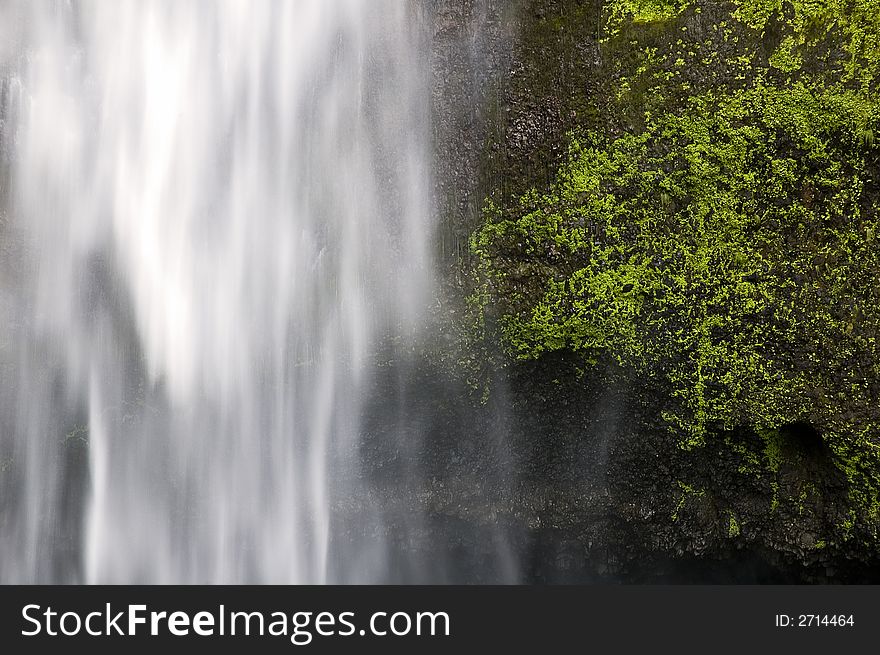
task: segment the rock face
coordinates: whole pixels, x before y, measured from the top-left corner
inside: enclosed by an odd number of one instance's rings
[[[523,1],[513,4],[448,0],[435,3],[434,46],[441,252],[446,274],[437,312],[442,329],[430,360],[419,374],[436,385],[430,406],[438,425],[426,435],[425,469],[433,471],[424,494],[439,522],[500,526],[525,581],[875,582],[879,580],[877,424],[875,329],[872,311],[842,312],[856,302],[847,289],[826,282],[835,266],[871,292],[872,257],[854,256],[824,234],[845,234],[855,249],[869,246],[877,210],[873,179],[878,160],[873,146],[875,85],[875,56],[853,44],[877,34],[875,21],[857,2],[845,20],[799,2],[780,2],[761,13],[759,3]],[[770,268],[745,266],[736,284],[756,286],[770,278],[793,293],[773,296],[760,323],[788,349],[785,368],[762,377],[743,367],[733,395],[731,375],[712,380],[709,367],[698,378],[708,380],[702,420],[671,421],[695,387],[686,376],[668,376],[694,353],[688,346],[664,360],[648,348],[634,361],[631,341],[572,339],[572,332],[530,332],[535,347],[517,349],[515,322],[535,328],[534,313],[554,287],[569,293],[543,326],[554,328],[574,313],[565,306],[580,299],[570,280],[595,261],[602,234],[586,237],[592,248],[571,247],[560,238],[585,224],[557,225],[543,238],[520,228],[527,217],[540,232],[554,215],[584,223],[599,215],[586,194],[563,199],[555,184],[581,172],[569,167],[572,139],[586,140],[599,156],[627,137],[653,148],[650,134],[709,95],[723,102],[699,110],[713,116],[752,91],[756,78],[763,88],[805,88],[847,128],[825,127],[822,148],[836,149],[834,172],[822,190],[809,177],[823,165],[783,124],[768,145],[769,162],[790,161],[803,168],[772,199],[760,194],[777,182],[774,167],[736,170],[737,180],[758,171],[756,195],[741,189],[744,213],[802,211],[801,231],[771,227],[786,261],[761,251]],[[812,322],[823,298],[838,329],[785,333],[778,318],[788,302]],[[612,176],[598,181],[597,194],[635,212],[646,208],[641,196]],[[694,189],[658,189],[651,197],[663,215],[677,216],[696,203]],[[698,142],[689,135],[646,156],[668,156],[666,175],[676,176],[675,147],[686,148]],[[638,312],[623,322],[608,323],[639,338],[655,326]],[[706,334],[722,347],[744,332],[729,321]],[[835,204],[855,169],[863,173],[853,204]],[[620,294],[638,293],[645,278],[621,276]],[[707,158],[728,136],[715,130],[706,137]],[[608,307],[599,302],[579,318],[581,328]],[[823,261],[800,269],[803,253],[815,248]],[[755,123],[747,111],[732,119],[735,130]],[[474,529],[461,530],[461,551],[468,552]],[[739,308],[721,302],[712,311],[735,316]],[[805,288],[817,289],[815,306],[804,300]],[[624,239],[628,256],[646,254]],[[861,386],[846,386],[857,372]],[[784,386],[805,377],[811,384]]]
[[[804,6],[826,7],[823,2],[598,2],[594,0],[434,0],[420,6],[431,37],[437,182],[434,198],[440,224],[437,241],[442,277],[433,319],[438,328],[426,358],[384,366],[365,409],[362,457],[377,492],[398,503],[387,508],[388,547],[400,552],[391,582],[880,582],[880,561],[870,484],[854,499],[852,476],[871,476],[871,458],[849,470],[827,437],[832,425],[799,412],[769,427],[745,422],[706,431],[699,444],[687,444],[663,417],[672,400],[669,381],[648,367],[638,370],[616,351],[584,352],[566,342],[519,360],[501,330],[506,315],[525,314],[543,298],[549,278],[567,279],[576,266],[559,253],[552,253],[549,264],[524,257],[515,240],[493,250],[490,264],[507,275],[505,284],[483,285],[484,256],[472,249],[470,239],[493,221],[484,210],[488,198],[510,222],[526,216],[519,199],[534,187],[539,197],[549,194],[568,156],[571,133],[588,131],[610,138],[644,133],[646,113],[668,110],[649,82],[635,80],[633,72],[663,73],[664,60],[645,61],[646,51],[671,52],[686,32],[702,34],[717,55],[709,66],[687,65],[684,84],[708,84],[712,70],[738,83],[743,72],[730,66],[742,53],[712,29],[731,11],[744,7],[743,20],[770,44],[752,65],[774,71],[776,83],[791,83],[805,60],[810,76],[837,70],[848,61],[833,41],[875,52],[868,15],[850,23],[859,29],[841,34],[831,15],[808,13]],[[0,153],[0,277],[16,276],[15,250],[4,225],[6,166]],[[85,448],[72,440],[73,448],[71,503],[85,494]],[[872,425],[874,418],[835,399],[841,422]],[[798,192],[805,207],[822,201],[822,190],[804,186]],[[394,449],[402,440],[394,432],[423,436],[407,453]],[[860,124],[862,146],[870,152],[877,127]],[[630,77],[630,99],[618,103],[616,91]],[[839,333],[828,340],[828,353],[841,352]],[[760,283],[762,270],[745,273],[744,284]],[[857,318],[850,333],[871,337]],[[621,284],[622,293],[635,292],[638,280]],[[796,253],[804,243],[792,234],[789,248]],[[358,499],[345,499],[347,511],[358,512]],[[876,174],[876,149],[865,166]],[[870,388],[865,405],[880,407]],[[836,267],[832,251],[821,264]],[[871,101],[876,89],[870,81],[866,98]],[[82,557],[72,546],[70,563]],[[854,443],[866,447],[871,435]]]

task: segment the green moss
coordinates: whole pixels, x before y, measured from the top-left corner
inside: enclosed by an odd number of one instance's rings
[[[771,488],[772,492],[769,509],[771,513],[775,512],[778,508],[779,504],[779,483],[775,480],[771,482]]]
[[[780,70],[784,72],[794,72],[801,68],[803,60],[798,50],[798,43],[794,37],[787,36],[769,59],[769,63],[772,67]]]
[[[591,362],[608,361],[669,391],[663,418],[683,448],[698,447],[717,434],[747,425],[764,437],[766,469],[775,475],[781,463],[777,427],[797,421],[812,423],[830,448],[848,483],[863,534],[876,538],[880,500],[880,409],[877,402],[880,375],[880,250],[876,246],[880,200],[874,135],[880,116],[875,84],[880,61],[880,1],[735,2],[724,9],[701,2],[609,2],[603,49],[608,66],[608,117],[584,122],[566,135],[567,153],[553,181],[489,206],[471,244],[485,283],[480,300],[498,310],[501,339],[511,359],[534,359],[554,350],[573,350]],[[705,6],[714,20],[689,22]],[[744,459],[743,467],[753,474],[761,462]]]
[[[729,513],[728,530],[728,538],[734,538],[740,536],[741,532],[741,528],[739,523],[735,515],[731,512]]]
[[[735,0],[736,10],[733,17],[764,36],[772,27],[786,34],[781,51],[777,50],[777,55],[791,64],[797,64],[792,68],[782,67],[782,70],[794,70],[799,67],[799,59],[791,54],[795,44],[813,49],[816,63],[835,67],[845,80],[855,80],[869,86],[877,74],[880,61],[880,2],[876,0]],[[843,57],[822,57],[829,51],[828,44],[838,46]]]
[[[610,14],[608,19],[609,33],[614,34],[620,26],[630,22],[635,23],[651,23],[667,21],[679,15],[691,4],[690,0],[617,0],[608,3]]]
[[[679,499],[675,508],[671,516],[671,520],[675,522],[679,519],[680,513],[689,499],[696,498],[701,498],[705,496],[705,490],[696,488],[681,481],[677,481],[680,491]]]
[[[764,467],[759,454],[754,451],[749,445],[732,433],[726,433],[724,437],[727,447],[737,455],[741,462],[737,469],[740,474],[760,478],[765,472]]]
[[[754,29],[762,30],[771,16],[781,8],[782,0],[747,0],[745,1],[735,0],[736,10],[734,13],[735,18],[745,24]]]
[[[807,502],[809,494],[807,489],[803,489],[800,493],[797,500],[797,508],[799,516],[803,516],[807,509]]]
[[[778,429],[758,429],[757,431],[764,443],[764,455],[767,469],[774,474],[778,473],[782,458],[781,451],[781,435]]]
[[[785,89],[761,86],[722,101],[709,94],[693,98],[682,114],[665,116],[643,133],[607,139],[594,132],[572,142],[569,161],[550,192],[522,203],[536,208],[515,219],[487,223],[476,250],[498,271],[505,270],[493,257],[516,241],[520,253],[554,271],[539,299],[522,298],[522,310],[506,316],[502,333],[512,355],[525,360],[562,347],[589,353],[608,352],[622,365],[641,371],[664,371],[678,401],[665,417],[691,440],[701,441],[710,422],[729,429],[744,422],[768,429],[807,413],[806,392],[811,377],[799,373],[786,352],[792,344],[816,346],[828,336],[842,334],[850,326],[826,311],[814,317],[803,310],[815,300],[805,296],[816,289],[796,288],[789,276],[792,266],[818,279],[819,287],[840,286],[841,270],[816,271],[812,262],[786,251],[784,237],[833,215],[859,213],[863,180],[856,171],[845,179],[844,162],[830,155],[828,141],[846,132],[849,115],[838,110],[841,103],[858,104],[843,93],[830,97],[798,85]],[[767,147],[768,140],[782,136],[807,155],[796,160]],[[806,186],[831,198],[824,206],[810,207],[796,200]],[[877,257],[859,249],[859,254],[875,261]],[[494,274],[498,289],[505,281]],[[842,234],[822,235],[840,240]]]

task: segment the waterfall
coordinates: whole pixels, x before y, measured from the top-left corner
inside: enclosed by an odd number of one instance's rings
[[[362,405],[383,356],[404,356],[421,337],[424,308],[432,293],[429,77],[415,8],[400,0],[194,1],[37,1],[5,3],[0,11],[0,208],[0,294],[0,431],[0,581],[118,583],[303,583],[384,581],[389,564],[381,528],[381,504],[365,486],[358,444]]]

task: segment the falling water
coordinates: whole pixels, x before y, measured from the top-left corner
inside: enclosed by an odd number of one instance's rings
[[[427,77],[414,8],[399,0],[195,1],[44,1],[0,5],[1,246],[0,441],[0,582],[258,582],[299,583],[383,581],[389,558],[376,525],[382,514],[362,486],[357,443],[361,410],[381,353],[404,352],[420,339],[420,317],[431,287]],[[343,518],[334,507],[358,506]]]

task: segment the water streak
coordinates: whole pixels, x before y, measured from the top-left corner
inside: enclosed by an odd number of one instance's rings
[[[338,530],[367,534],[382,517],[365,499],[355,526],[333,512],[347,498],[363,494],[357,444],[361,405],[373,374],[379,338],[394,333],[398,351],[419,338],[419,321],[431,287],[428,77],[411,6],[398,0],[182,1],[82,2],[41,1],[3,4],[0,32],[2,77],[3,242],[18,244],[0,269],[4,322],[0,336],[3,492],[0,574],[2,582],[245,582],[304,583],[383,580],[387,563],[381,536],[357,540],[359,547],[330,558]]]

